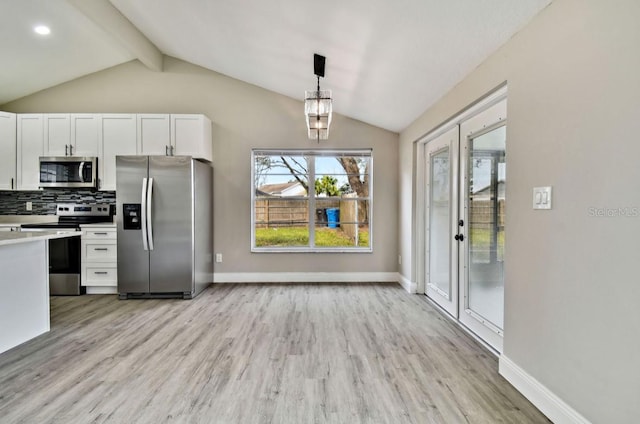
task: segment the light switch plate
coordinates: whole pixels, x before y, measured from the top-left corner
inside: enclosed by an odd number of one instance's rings
[[[533,187],[533,209],[551,209],[552,205],[552,187],[548,186],[549,187]]]

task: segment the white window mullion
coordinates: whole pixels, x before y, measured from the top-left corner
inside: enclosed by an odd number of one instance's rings
[[[315,213],[316,205],[315,178],[315,156],[307,156],[308,170],[308,194],[309,198],[308,217],[309,244],[311,248],[315,248]]]

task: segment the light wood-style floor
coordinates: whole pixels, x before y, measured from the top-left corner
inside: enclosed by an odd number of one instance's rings
[[[423,296],[407,294],[398,284],[268,284],[229,284],[212,286],[194,300],[117,300],[116,296],[52,297],[52,331],[0,356],[0,423],[408,423],[544,423],[548,420],[497,373],[497,360],[431,306]]]

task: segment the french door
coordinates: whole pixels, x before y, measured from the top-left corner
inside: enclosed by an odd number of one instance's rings
[[[502,351],[504,300],[504,286],[506,149],[506,98],[500,102],[469,118],[427,142],[424,148],[424,200],[425,204],[424,275],[425,294],[498,352]]]

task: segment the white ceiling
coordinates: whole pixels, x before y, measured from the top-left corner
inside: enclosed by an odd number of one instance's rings
[[[402,130],[522,27],[552,0],[325,0],[321,2],[306,0],[180,0],[109,0],[125,16],[163,53],[297,99],[304,98],[304,89],[314,89],[313,52],[327,56],[326,76],[321,81],[321,88],[333,90],[334,111],[392,131]],[[80,76],[131,60],[136,57],[114,37],[101,29],[64,0],[0,0],[2,7],[0,18],[0,51],[3,63],[0,67],[0,104]],[[35,35],[31,28],[38,21],[52,26],[52,35],[44,38]]]

